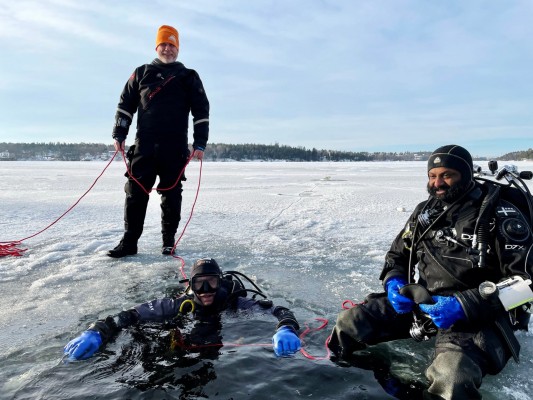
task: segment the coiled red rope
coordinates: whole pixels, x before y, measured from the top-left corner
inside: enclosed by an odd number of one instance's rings
[[[309,333],[321,330],[325,328],[328,324],[328,320],[323,318],[315,318],[316,321],[320,321],[322,324],[318,327],[314,328],[310,328],[307,322],[305,324],[306,329],[301,333],[299,337],[302,342],[302,346],[300,350],[301,354],[307,358],[311,360],[320,360],[329,359],[331,354],[329,349],[327,345],[329,344],[330,336],[327,337],[324,344],[326,351],[326,355],[320,357],[314,356],[307,352],[304,348],[304,339]]]

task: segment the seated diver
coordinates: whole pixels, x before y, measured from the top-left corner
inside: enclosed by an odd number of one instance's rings
[[[81,360],[91,357],[100,347],[108,342],[122,329],[137,324],[152,322],[162,322],[171,320],[184,312],[191,312],[196,319],[201,316],[218,314],[227,309],[257,311],[270,313],[277,318],[276,332],[273,336],[272,341],[274,351],[277,356],[288,356],[300,350],[301,343],[297,333],[299,329],[299,325],[293,313],[287,308],[273,305],[271,301],[263,299],[259,300],[243,297],[246,291],[255,291],[245,289],[235,281],[225,278],[222,271],[216,261],[211,258],[197,260],[193,265],[189,282],[189,289],[183,294],[176,298],[164,298],[137,305],[116,315],[97,321],[78,337],[70,341],[64,348],[64,353],[71,359]]]

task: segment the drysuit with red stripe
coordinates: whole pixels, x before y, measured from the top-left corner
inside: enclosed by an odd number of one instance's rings
[[[163,246],[174,246],[174,238],[181,216],[182,185],[177,180],[184,167],[189,156],[188,141],[189,113],[193,115],[193,148],[204,151],[209,135],[209,103],[201,80],[196,71],[186,68],[180,61],[166,64],[156,59],[151,63],[136,68],[123,89],[118,106],[112,137],[120,142],[126,139],[134,114],[137,113],[137,131],[134,145],[128,153],[129,163],[132,174],[145,190],[138,185],[133,179],[129,178],[125,186],[126,197],[125,206],[125,230],[124,241],[127,246],[135,247],[138,239],[142,233],[149,195],[145,191],[150,191],[159,175],[158,189],[166,189],[176,185],[170,190],[161,190],[161,210]],[[185,179],[183,175],[180,181]]]

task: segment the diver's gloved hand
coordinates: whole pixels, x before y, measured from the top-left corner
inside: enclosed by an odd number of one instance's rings
[[[287,356],[291,355],[300,350],[301,346],[301,342],[299,338],[296,334],[293,329],[288,326],[281,326],[273,336],[272,341],[273,346],[275,354],[280,357]]]
[[[428,314],[438,328],[446,329],[452,326],[456,322],[460,320],[466,320],[466,316],[462,307],[456,297],[452,296],[432,296],[432,297],[436,304],[419,304],[420,310],[425,313]]]
[[[415,304],[413,300],[399,293],[400,289],[408,283],[403,278],[397,277],[392,277],[386,281],[385,286],[389,301],[395,310],[399,314],[404,314],[412,311]]]
[[[92,356],[99,348],[102,344],[102,340],[99,332],[90,330],[87,330],[78,337],[70,341],[64,348],[64,353],[69,356],[70,359],[74,359],[79,360],[86,359]]]

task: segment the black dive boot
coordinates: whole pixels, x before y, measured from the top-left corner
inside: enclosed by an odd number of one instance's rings
[[[121,258],[126,256],[131,255],[137,254],[137,246],[136,242],[135,244],[127,242],[123,239],[121,239],[121,240],[117,246],[113,249],[108,251],[107,254],[109,257],[116,258]]]
[[[165,236],[164,234],[163,238],[162,253],[164,255],[172,255],[173,253],[173,249],[175,242],[175,240],[174,235],[170,236]]]

